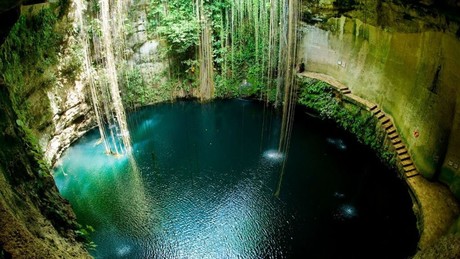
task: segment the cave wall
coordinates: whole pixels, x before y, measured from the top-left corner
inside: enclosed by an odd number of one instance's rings
[[[40,152],[34,148],[21,124],[12,108],[8,87],[0,82],[0,133],[0,143],[1,147],[0,152],[0,257],[25,258],[88,258],[89,256],[78,239],[76,232],[79,228],[75,216],[68,203],[59,195],[49,170],[41,160]]]
[[[65,150],[75,141],[95,125],[95,119],[89,89],[89,82],[85,74],[83,66],[82,44],[77,31],[90,29],[78,27],[75,15],[74,1],[69,1],[69,8],[62,22],[70,25],[66,32],[60,49],[58,65],[54,68],[56,74],[55,81],[40,88],[33,84],[21,90],[20,95],[24,94],[25,111],[28,117],[32,119],[30,126],[38,138],[46,160],[50,165],[54,165]],[[125,25],[127,31],[125,51],[125,62],[117,65],[120,71],[119,80],[124,99],[137,100],[144,100],[135,104],[148,104],[168,100],[176,97],[159,90],[165,82],[165,72],[167,68],[167,63],[161,55],[161,44],[147,32],[147,1],[133,1],[129,9],[128,18]],[[136,85],[134,89],[127,90],[124,72],[128,73],[135,69],[143,79],[143,85]],[[26,14],[32,11],[36,13],[38,8],[47,8],[46,4],[42,6],[36,5],[22,8],[22,13]],[[95,60],[101,59],[100,53],[93,53]]]
[[[73,16],[67,13],[69,5],[59,3],[52,6],[43,1],[17,1],[19,6],[15,6],[12,10],[19,10],[20,16],[10,17],[10,24],[1,26],[3,31],[10,32],[15,20],[19,18],[18,23],[23,24],[18,28],[13,29],[6,41],[1,43],[9,46],[0,51],[10,54],[1,59],[0,71],[8,88],[20,119],[32,133],[37,140],[41,149],[45,154],[44,158],[49,165],[53,165],[62,152],[74,141],[94,125],[91,104],[85,90],[85,86],[79,76],[81,69],[78,60],[78,43],[72,31]],[[44,17],[42,10],[51,9],[54,14]],[[48,29],[33,28],[38,24],[52,27]],[[42,35],[55,34],[56,38]],[[21,2],[29,4],[20,6]]]
[[[378,104],[387,113],[393,117],[400,133],[408,147],[410,153],[418,170],[427,178],[440,180],[447,183],[456,196],[460,199],[460,123],[460,89],[458,83],[460,79],[460,41],[456,32],[459,28],[458,24],[439,13],[434,18],[423,11],[412,9],[406,6],[399,6],[388,2],[392,15],[391,23],[375,13],[379,11],[384,14],[389,12],[385,6],[380,5],[380,9],[372,9],[368,5],[366,10],[374,10],[374,14],[368,13],[367,17],[381,17],[378,19],[361,20],[364,16],[361,10],[366,8],[351,8],[348,12],[336,10],[331,6],[316,17],[304,16],[308,18],[300,29],[299,56],[298,62],[306,63],[306,70],[330,75],[349,87],[353,93]],[[414,18],[392,25],[399,20],[408,19],[408,13]],[[314,8],[306,6],[306,11]],[[414,132],[418,132],[419,136],[415,137]]]
[[[40,70],[40,74],[53,74],[49,78],[43,79],[33,75],[29,79],[25,74],[26,82],[14,92],[22,111],[27,119],[27,125],[38,139],[46,160],[50,165],[54,165],[67,147],[95,125],[93,109],[88,87],[89,84],[83,66],[82,44],[78,34],[79,30],[89,30],[89,28],[79,28],[75,15],[75,2],[69,0],[58,25],[58,30],[63,36],[59,51],[57,64],[47,67],[42,64],[30,65],[24,65],[25,70],[29,69]],[[149,2],[144,0],[137,0],[130,3],[129,10],[125,24],[126,35],[125,62],[117,65],[120,72],[119,81],[127,108],[169,100],[185,94],[181,92],[175,92],[171,89],[166,89],[168,63],[162,52],[163,44],[148,32],[148,8]],[[50,4],[33,4],[45,1],[27,1],[11,0],[0,7],[1,16],[9,22],[0,24],[1,44],[21,12],[25,16],[34,16],[43,8],[48,8]],[[129,88],[126,73],[131,73],[135,70],[142,78],[142,85],[138,83]],[[95,60],[101,59],[100,53],[93,53]]]
[[[44,157],[36,133],[49,131],[54,122],[50,120],[50,101],[47,94],[52,91],[52,86],[45,83],[44,76],[39,78],[32,77],[26,79],[27,75],[47,74],[41,66],[33,68],[39,72],[21,73],[22,69],[10,63],[11,59],[2,54],[0,65],[1,70],[0,85],[0,159],[0,258],[90,258],[82,243],[83,239],[78,233],[81,227],[77,224],[75,215],[68,202],[60,196],[52,178],[50,169]],[[0,27],[0,46],[4,43],[6,38],[18,18],[22,9],[28,10],[20,4],[32,4],[44,1],[4,1],[0,7],[1,22]],[[22,79],[21,87],[8,84],[4,81],[12,81],[13,76],[19,74]],[[34,15],[37,10],[30,9],[29,15]],[[59,89],[60,93],[65,93],[68,89]],[[10,48],[20,49],[14,43]],[[27,116],[31,120],[26,122],[23,115]],[[30,123],[36,127],[29,127],[25,124]],[[16,68],[16,73],[10,72]],[[40,4],[41,8],[47,5]],[[58,90],[53,93],[59,94]]]
[[[460,136],[459,81],[460,55],[459,28],[456,18],[449,14],[435,13],[427,9],[435,1],[339,1],[308,1],[302,16],[305,22],[300,29],[299,62],[305,62],[307,70],[331,75],[349,87],[354,93],[379,104],[385,112],[393,116],[406,143],[417,167],[426,177],[439,179],[449,185],[456,195],[460,198]],[[69,229],[76,229],[74,217],[68,204],[59,197],[51,177],[46,173],[40,171],[34,154],[28,154],[29,147],[17,125],[17,119],[12,111],[8,87],[2,84],[0,88],[1,143],[3,148],[0,152],[0,227],[0,254],[25,255],[44,257],[82,257],[87,256]],[[18,93],[23,99],[26,114],[31,120],[31,128],[45,154],[44,159],[52,165],[66,148],[94,125],[91,102],[86,93],[87,84],[80,68],[76,67],[78,72],[69,76],[69,66],[78,55],[79,42],[72,26],[66,35],[60,53],[56,79],[53,83],[38,86],[32,83]],[[167,63],[161,53],[162,43],[147,32],[147,1],[134,1],[130,14],[131,21],[127,49],[127,65],[139,68],[147,86],[144,92],[154,92],[158,95],[150,96],[149,103],[173,98],[175,93],[165,96],[163,90],[159,90],[164,82]],[[7,17],[18,17],[18,1],[11,0],[13,8],[0,9],[2,14],[9,12]],[[457,10],[459,1],[444,1],[440,8],[447,6]],[[69,13],[65,15],[63,23],[74,23],[71,7]],[[23,7],[23,13],[27,13],[43,6]],[[412,136],[415,129],[421,134],[417,139]],[[135,93],[134,99],[141,98],[143,93]]]
[[[129,8],[128,19],[127,23],[129,28],[131,28],[127,33],[127,43],[125,47],[126,59],[127,66],[138,68],[148,88],[145,90],[155,92],[160,87],[159,82],[165,83],[168,66],[167,61],[164,55],[165,47],[158,37],[154,37],[150,31],[149,33],[148,14],[150,2],[146,0],[137,0],[132,2]],[[151,102],[165,101],[152,99]]]

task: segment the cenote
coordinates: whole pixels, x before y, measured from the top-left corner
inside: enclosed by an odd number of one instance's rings
[[[307,115],[301,107],[297,107],[288,156],[283,175],[281,169],[286,155],[278,152],[281,118],[279,112],[259,102],[243,100],[219,100],[203,104],[192,101],[180,101],[144,107],[128,115],[134,155],[138,170],[133,170],[127,158],[105,155],[103,145],[96,144],[100,138],[97,129],[90,131],[67,150],[55,171],[54,176],[61,194],[71,202],[80,224],[92,226],[96,231],[90,235],[97,247],[91,254],[97,258],[364,258],[407,258],[415,253],[418,237],[411,199],[404,182],[397,177],[397,173],[386,168],[368,148],[358,143],[354,138],[332,124]]]

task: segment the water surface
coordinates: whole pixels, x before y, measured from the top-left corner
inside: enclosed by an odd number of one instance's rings
[[[356,143],[355,139],[331,124],[308,116],[301,108],[297,109],[290,149],[284,175],[280,180],[280,168],[285,155],[277,151],[280,127],[280,117],[276,111],[257,102],[240,100],[227,100],[201,104],[189,100],[143,108],[128,115],[138,172],[131,170],[127,159],[105,155],[103,145],[97,145],[99,135],[97,130],[91,131],[69,148],[55,170],[55,180],[62,195],[70,201],[81,225],[91,225],[96,231],[91,235],[98,248],[91,253],[97,258],[368,258],[405,258],[415,252],[418,236],[411,201],[406,187],[393,171],[386,169],[367,148]],[[279,183],[281,187],[279,198],[274,195]]]

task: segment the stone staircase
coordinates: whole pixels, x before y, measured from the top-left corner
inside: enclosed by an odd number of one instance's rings
[[[420,174],[415,166],[407,149],[395,126],[391,117],[384,112],[375,104],[357,95],[351,93],[350,89],[334,78],[328,75],[306,71],[297,75],[303,77],[311,78],[323,81],[332,86],[342,97],[346,101],[357,105],[364,108],[374,115],[379,121],[379,125],[386,133],[386,141],[391,144],[394,149],[394,153],[397,158],[397,164],[400,174],[407,184],[414,202],[414,210],[418,218],[417,222],[420,232],[419,248],[426,247],[446,233],[452,224],[450,223],[457,219],[460,210],[457,201],[448,188],[441,184],[428,181]]]
[[[419,174],[407,150],[405,145],[399,135],[396,128],[393,123],[391,118],[387,115],[374,103],[368,110],[379,120],[380,126],[384,129],[387,134],[387,137],[393,146],[394,150],[396,151],[398,162],[406,178],[410,178],[419,175]]]
[[[325,75],[305,72],[298,75],[317,79],[325,82],[332,86],[335,90],[348,100],[358,105],[363,106],[378,120],[380,125],[386,133],[386,137],[393,147],[397,157],[398,166],[402,175],[407,178],[418,176],[419,174],[402,139],[399,135],[391,117],[378,107],[378,105],[353,94],[350,89],[333,78]]]
[[[347,87],[345,86],[343,86],[339,88],[340,93],[344,95],[349,94],[351,94],[351,90]]]

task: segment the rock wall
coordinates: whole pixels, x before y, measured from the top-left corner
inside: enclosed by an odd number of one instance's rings
[[[63,152],[75,141],[95,125],[94,114],[89,92],[88,82],[85,78],[82,67],[77,67],[78,72],[76,76],[69,78],[66,74],[66,67],[72,58],[80,59],[80,65],[84,64],[79,50],[81,45],[76,34],[70,32],[66,35],[65,44],[61,48],[60,60],[58,68],[57,82],[42,91],[33,91],[28,102],[35,107],[31,110],[36,112],[33,116],[44,123],[37,123],[35,129],[47,161],[53,166]],[[173,97],[169,94],[165,96],[159,89],[166,81],[165,72],[167,68],[167,64],[160,54],[160,42],[152,37],[147,30],[147,12],[148,2],[141,0],[132,2],[129,9],[128,19],[125,24],[127,32],[125,55],[125,62],[117,67],[120,71],[119,78],[121,83],[122,95],[127,96],[127,88],[123,73],[135,70],[143,77],[143,89],[137,89],[131,99],[137,100],[144,99],[143,104],[168,100]],[[71,4],[66,22],[73,24],[74,31],[81,29],[75,24],[74,9]],[[51,120],[42,119],[51,117]]]
[[[76,231],[79,227],[68,202],[60,197],[49,171],[40,164],[40,157],[27,139],[27,134],[21,127],[17,117],[13,111],[9,93],[6,86],[0,83],[0,133],[0,143],[1,147],[0,154],[0,258],[90,258],[81,243],[77,242]]]
[[[167,68],[164,58],[161,54],[161,49],[162,47],[159,40],[154,38],[148,31],[148,18],[147,20],[149,5],[149,1],[143,0],[133,1],[130,7],[130,11],[127,23],[131,29],[128,34],[126,50],[127,56],[127,62],[128,66],[138,68],[143,76],[144,80],[147,82],[151,82],[153,78],[164,76],[165,71]]]
[[[73,85],[68,85],[58,84],[51,87],[41,98],[48,98],[50,107],[42,107],[45,109],[50,109],[52,113],[52,122],[46,127],[39,131],[40,143],[45,155],[45,158],[52,166],[65,150],[76,140],[94,126],[94,121],[92,108],[90,100],[85,95],[86,89],[84,84],[80,81],[75,81]]]
[[[362,13],[355,10],[346,16],[338,18],[325,17],[310,20],[301,27],[301,39],[299,45],[299,62],[305,63],[306,70],[326,74],[332,76],[350,88],[353,93],[378,104],[387,113],[393,117],[400,133],[408,147],[417,169],[428,179],[438,179],[447,184],[458,198],[460,198],[460,128],[460,89],[458,83],[460,79],[460,41],[455,32],[458,27],[455,23],[447,24],[445,19],[438,17],[440,30],[431,28],[435,22],[429,15],[425,20],[423,14],[416,18],[421,20],[416,27],[411,27],[412,21],[394,27],[380,23],[370,24],[356,18],[347,18],[355,16],[363,17]],[[404,18],[404,10],[398,16]],[[385,14],[385,7],[381,10]]]
[[[57,67],[49,68],[54,70],[55,78],[53,82],[38,87],[32,83],[29,89],[24,89],[24,99],[26,116],[32,120],[29,125],[39,140],[40,147],[44,153],[45,160],[52,166],[67,148],[72,143],[84,134],[91,128],[95,126],[93,111],[87,88],[87,84],[82,77],[81,58],[79,51],[81,47],[75,35],[70,28],[75,29],[73,8],[69,8],[69,13],[62,18],[61,23],[66,25],[69,29],[65,35],[59,50]],[[40,8],[45,8],[48,6],[37,6],[23,7],[22,13],[35,12]],[[71,27],[67,24],[73,24]]]
[[[91,258],[81,243],[84,239],[76,233],[81,227],[76,223],[76,218],[68,202],[59,195],[50,171],[41,151],[36,137],[40,136],[41,147],[46,147],[49,139],[60,134],[59,125],[65,124],[65,120],[74,122],[75,113],[85,114],[84,109],[79,106],[80,101],[72,102],[71,92],[75,90],[73,86],[62,84],[62,80],[57,80],[58,84],[49,84],[52,80],[45,79],[53,78],[41,64],[33,69],[35,73],[28,71],[29,65],[24,64],[21,68],[15,67],[20,71],[25,68],[26,72],[20,75],[23,80],[17,85],[8,85],[2,81],[6,75],[2,73],[8,71],[10,76],[7,66],[14,66],[5,54],[0,63],[2,68],[0,78],[0,136],[0,212],[0,258]],[[8,18],[8,22],[0,25],[2,33],[6,35],[19,17],[22,2],[31,4],[44,1],[18,1],[1,2],[14,4],[14,8],[7,10],[13,10],[13,15],[3,16],[5,6],[0,6],[0,16]],[[42,4],[38,9],[34,6],[21,9],[29,9],[29,15],[34,15],[39,9],[47,6]],[[51,110],[51,105],[56,104],[58,99],[62,99],[63,103],[60,109]],[[71,113],[72,107],[80,111]],[[27,124],[34,127],[27,126],[24,118],[28,119]],[[47,75],[38,78],[34,75]],[[0,45],[5,41],[1,38]]]
[[[68,202],[61,198],[48,169],[42,164],[45,160],[49,165],[53,165],[69,145],[95,125],[91,102],[88,92],[88,83],[82,74],[81,45],[78,41],[73,8],[68,8],[69,11],[56,26],[68,28],[59,50],[58,65],[55,67],[35,68],[42,69],[41,74],[45,74],[52,68],[53,80],[45,81],[34,78],[28,78],[24,88],[15,88],[4,85],[0,78],[0,132],[0,141],[2,148],[0,156],[0,258],[18,257],[33,258],[85,258],[89,257],[75,231],[80,228]],[[145,5],[136,5],[136,9],[130,15],[138,17],[129,24],[135,28],[128,40],[128,66],[139,68],[146,81],[165,70],[165,62],[161,62],[158,50],[159,42],[151,39],[146,32],[147,21]],[[21,1],[10,1],[14,7],[8,17],[13,19],[7,24],[1,23],[1,42],[19,16],[19,8],[25,14],[35,15],[42,8],[48,8],[46,4],[25,7],[20,5]],[[16,115],[10,98],[15,98],[19,111],[27,120],[27,134],[20,126],[24,124]],[[38,139],[40,150],[28,140],[26,134]],[[9,12],[10,8],[0,6],[0,13]]]
[[[120,69],[121,74],[125,73],[125,79],[121,84],[124,97],[124,101],[128,109],[140,106],[166,101],[173,99],[177,96],[168,78],[169,66],[168,60],[166,56],[166,45],[157,34],[149,29],[149,22],[148,15],[150,8],[150,2],[146,0],[134,0],[130,2],[126,25],[125,65]],[[142,79],[142,83],[138,80],[133,83],[132,76],[138,74]]]

